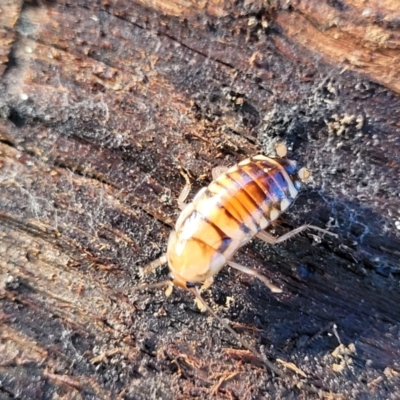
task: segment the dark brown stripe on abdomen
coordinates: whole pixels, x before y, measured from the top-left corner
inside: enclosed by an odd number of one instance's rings
[[[250,198],[247,202],[247,207],[244,203],[248,198],[247,192],[243,191],[238,183],[226,174],[223,174],[208,187],[210,188],[216,184],[226,193],[221,203],[225,209],[243,224],[245,224],[249,230],[255,232],[259,229],[257,221],[253,217],[251,208],[254,208],[253,202]]]
[[[272,196],[270,187],[265,179],[268,173],[263,170],[257,163],[253,161],[247,165],[243,167],[248,175],[249,175],[258,186],[264,195],[264,201],[270,208],[275,202],[275,198]]]
[[[236,199],[242,206],[247,212],[247,216],[252,222],[257,230],[260,230],[258,218],[257,220],[254,215],[258,212],[262,212],[260,205],[249,192],[246,191],[246,187],[248,183],[253,180],[248,175],[241,171],[239,166],[239,170],[232,172],[225,175],[229,182],[226,186],[227,190],[233,188],[232,193],[232,197],[230,200]]]
[[[218,221],[214,221],[219,224],[228,226],[232,230],[236,229],[240,229],[246,235],[250,233],[249,227],[243,222],[240,214],[229,202],[231,195],[226,190],[224,186],[215,181],[207,189],[205,193],[209,197],[215,196],[215,193],[209,189],[215,187],[216,191],[220,192],[222,191],[226,192],[226,196],[221,196],[221,199],[218,203],[218,208],[215,213],[215,219],[218,219]]]

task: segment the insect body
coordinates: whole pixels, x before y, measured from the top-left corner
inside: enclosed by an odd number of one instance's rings
[[[259,355],[257,351],[241,337],[204,302],[196,285],[200,281],[206,288],[212,283],[213,277],[226,264],[243,272],[257,277],[274,292],[281,292],[281,289],[273,285],[266,277],[255,270],[232,261],[235,253],[255,236],[270,244],[280,243],[308,228],[313,229],[336,236],[328,231],[312,225],[303,225],[277,238],[263,231],[291,205],[297,196],[302,183],[310,176],[307,169],[298,167],[297,163],[284,157],[267,157],[259,155],[245,160],[221,173],[213,173],[214,179],[209,186],[200,190],[191,202],[185,206],[176,223],[175,229],[170,235],[167,252],[144,268],[143,273],[147,273],[168,262],[170,277],[174,285],[188,289],[195,295],[200,308],[207,310],[248,349],[258,357],[272,370],[280,376],[285,376],[274,364]],[[188,181],[178,201],[182,207],[191,185]],[[166,281],[153,285],[142,285],[137,288],[156,287],[172,282]]]
[[[217,177],[208,187],[200,190],[191,203],[185,207],[176,223],[175,230],[170,235],[167,252],[167,260],[174,285],[186,288],[192,286],[196,283],[207,281],[211,284],[211,279],[228,262],[240,248],[263,230],[283,212],[287,209],[297,196],[303,180],[308,176],[308,172],[303,168],[299,170],[296,162],[283,158],[271,158],[259,155],[242,161]],[[268,241],[275,240],[271,236]]]

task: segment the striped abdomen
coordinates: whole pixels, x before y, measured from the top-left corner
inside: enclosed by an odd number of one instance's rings
[[[295,162],[286,159],[257,156],[241,162],[223,173],[206,188],[202,189],[180,215],[176,224],[175,230],[170,239],[167,253],[171,271],[191,282],[201,281],[218,272],[226,262],[233,256],[235,252],[261,230],[265,228],[290,206],[297,195],[300,187],[300,180],[297,174],[298,170]]]

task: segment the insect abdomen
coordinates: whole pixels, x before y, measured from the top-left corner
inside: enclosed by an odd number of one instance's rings
[[[231,168],[221,175],[193,200],[191,209],[176,227],[177,231],[183,225],[196,213],[196,219],[200,218],[204,221],[196,226],[202,229],[193,228],[193,236],[205,243],[228,258],[241,246],[247,242],[259,231],[265,228],[281,214],[291,204],[298,193],[299,185],[299,180],[293,176],[297,168],[295,163],[286,159],[270,158],[262,156],[258,156],[245,160]]]

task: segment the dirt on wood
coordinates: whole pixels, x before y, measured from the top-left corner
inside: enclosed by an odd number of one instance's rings
[[[0,6],[0,399],[278,399],[319,398],[396,399],[400,398],[400,206],[400,14],[397,1],[216,1],[147,0],[93,1],[3,1]],[[254,240],[236,255],[237,262],[256,268],[284,290],[274,295],[256,279],[224,267],[205,296],[206,302],[246,340],[287,375],[279,378],[208,315],[200,312],[188,292],[176,289],[168,299],[162,290],[137,291],[142,267],[165,252],[168,237],[179,213],[177,199],[185,183],[181,168],[189,174],[193,185],[191,195],[210,182],[212,168],[235,163],[257,153],[269,154],[277,142],[286,142],[291,157],[312,171],[312,178],[295,203],[271,230],[276,236],[307,222],[337,233],[337,238],[309,231],[274,247]],[[165,280],[169,271],[165,268],[144,279],[151,283]]]

